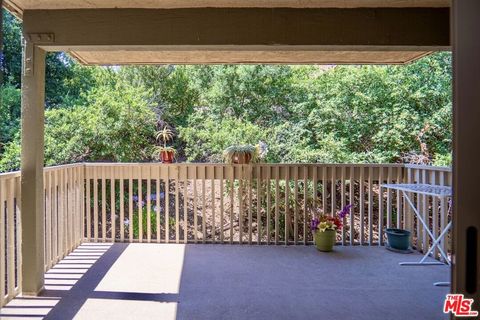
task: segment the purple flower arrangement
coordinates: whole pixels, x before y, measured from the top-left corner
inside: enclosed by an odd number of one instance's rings
[[[323,232],[327,230],[333,230],[333,231],[341,229],[343,225],[342,221],[346,216],[350,214],[350,210],[354,206],[350,204],[345,207],[333,217],[322,213],[319,217],[316,217],[311,221],[310,228],[312,232],[318,231]]]

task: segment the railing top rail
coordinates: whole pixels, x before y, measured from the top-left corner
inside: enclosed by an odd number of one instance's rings
[[[263,166],[280,167],[309,166],[317,166],[340,167],[389,167],[400,168],[405,166],[402,164],[368,164],[346,163],[257,163],[246,165],[248,164],[237,164],[215,163],[178,163],[166,164],[158,162],[153,162],[125,163],[91,162],[93,163],[84,163],[86,167],[111,166],[150,166],[154,165],[169,166],[205,166],[209,167],[214,166],[222,166],[226,167],[235,166]]]
[[[424,170],[443,171],[451,172],[452,170],[452,168],[451,167],[439,166],[419,165],[411,164],[404,164],[405,169],[406,168]]]
[[[0,173],[0,179],[7,179],[11,178],[20,177],[21,174],[20,171],[14,171],[12,172]]]
[[[399,168],[403,167],[413,169],[439,171],[444,171],[451,172],[452,168],[451,167],[408,164],[387,164],[369,163],[365,164],[351,163],[258,163],[250,165],[255,166],[286,167],[305,166],[347,167],[371,167],[375,168],[380,167],[386,167]],[[71,168],[83,166],[87,167],[118,166],[196,166],[202,166],[209,167],[216,166],[229,167],[233,166],[236,167],[247,166],[249,165],[217,163],[179,163],[165,164],[158,162],[121,163],[117,162],[91,162],[87,163],[77,163],[46,167],[44,168],[44,172],[53,171],[66,168]],[[0,173],[0,179],[7,179],[21,176],[20,171],[14,171],[12,172]]]
[[[54,166],[44,167],[44,172],[48,172],[67,168],[71,168],[80,167],[84,166],[84,163],[75,163],[73,164],[69,164]],[[0,179],[7,179],[11,178],[20,177],[21,175],[21,171],[14,171],[10,172],[0,173]]]
[[[83,167],[84,165],[84,163],[74,163],[72,164],[68,164],[53,166],[44,167],[44,172],[54,171],[57,170],[66,168]]]

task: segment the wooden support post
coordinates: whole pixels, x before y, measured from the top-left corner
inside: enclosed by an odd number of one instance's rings
[[[454,72],[453,91],[454,95],[453,112],[454,117],[453,126],[453,240],[452,275],[452,292],[465,294],[469,298],[474,298],[473,310],[480,310],[480,216],[478,205],[478,183],[480,176],[476,161],[480,155],[478,147],[480,143],[480,131],[478,127],[478,120],[480,116],[480,95],[479,91],[480,83],[480,44],[477,31],[480,27],[480,0],[455,0],[452,7],[453,29],[453,68]]]
[[[43,178],[44,152],[44,106],[45,84],[45,52],[26,37],[24,44],[22,83],[22,110],[21,125],[22,129],[21,174],[21,189],[22,199],[21,203],[22,239],[22,276],[23,280],[22,293],[26,295],[37,295],[44,287],[44,201]]]

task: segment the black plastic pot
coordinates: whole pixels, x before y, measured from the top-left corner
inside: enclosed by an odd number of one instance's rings
[[[391,248],[399,250],[408,250],[410,246],[410,231],[401,229],[391,228],[387,228],[386,231],[388,243]]]

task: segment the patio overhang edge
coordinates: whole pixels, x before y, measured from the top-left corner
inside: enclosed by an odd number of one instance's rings
[[[23,15],[25,36],[47,51],[68,51],[83,64],[100,65],[187,63],[267,63],[350,64],[400,64],[410,62],[433,51],[450,50],[449,8],[370,8],[348,9],[306,9],[276,8],[272,9],[203,8],[199,9],[149,9],[26,10]],[[34,35],[49,34],[53,40],[48,42],[36,41]]]
[[[100,65],[107,66],[130,65],[203,64],[280,64],[297,65],[310,64],[317,65],[364,64],[406,64],[432,53],[432,51],[331,51],[314,50],[310,51],[292,50],[255,50],[251,51],[219,50],[190,50],[186,51],[176,50],[138,51],[122,50],[116,51],[69,51],[70,55],[84,65]]]

